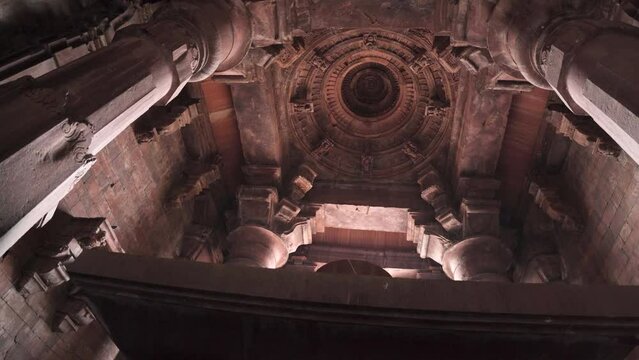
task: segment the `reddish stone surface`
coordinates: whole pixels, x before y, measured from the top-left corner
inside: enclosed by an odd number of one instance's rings
[[[605,281],[622,285],[639,285],[639,166],[624,153],[618,158],[605,156],[593,151],[590,147],[586,148],[573,144],[569,152],[563,171],[563,175],[566,186],[566,193],[572,193],[577,203],[583,208],[585,231],[572,239],[579,250],[580,264],[586,273],[596,271]]]
[[[219,153],[222,157],[222,161],[223,165],[221,171],[223,181],[228,193],[234,194],[240,184],[243,183],[243,176],[241,168],[244,162],[238,126],[232,100],[230,88],[228,85],[211,81],[205,81],[200,84],[204,102],[204,105],[207,110],[215,142]]]
[[[504,208],[512,212],[519,210],[521,200],[528,190],[527,185],[527,177],[534,160],[534,154],[540,132],[543,127],[543,115],[545,111],[549,92],[541,89],[536,89],[531,92],[519,94],[514,96],[505,133],[497,170],[498,177],[502,181],[499,193]]]
[[[67,212],[76,217],[105,217],[110,221],[121,244],[127,253],[153,256],[172,257],[183,232],[183,227],[191,221],[190,208],[171,208],[166,206],[166,197],[171,186],[179,180],[186,157],[185,147],[180,132],[160,137],[154,142],[138,144],[130,127],[98,154],[96,163],[85,177],[61,203],[59,209]]]
[[[77,332],[59,333],[52,330],[53,318],[56,310],[65,302],[68,284],[52,288],[46,292],[37,292],[25,298],[13,286],[18,281],[25,264],[33,255],[33,250],[40,242],[38,230],[32,230],[14,246],[0,262],[0,359],[67,359],[106,360],[115,358],[119,351],[100,324],[96,321],[84,327],[79,328]]]

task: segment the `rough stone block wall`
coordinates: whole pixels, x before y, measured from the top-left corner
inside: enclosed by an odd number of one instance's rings
[[[26,298],[16,291],[13,284],[19,276],[19,272],[23,262],[12,253],[0,261],[0,359],[32,359],[43,360],[47,359],[64,360],[70,359],[97,360],[115,359],[119,351],[97,321],[80,328],[77,332],[61,333],[52,331],[51,325],[56,308],[64,301],[66,294],[65,286],[34,294]]]
[[[190,222],[190,208],[172,208],[166,206],[166,197],[170,188],[181,176],[187,156],[180,131],[159,138],[154,142],[138,144],[132,129],[128,128],[121,134],[98,155],[96,162],[90,171],[62,202],[58,208],[76,217],[105,217],[110,221],[121,245],[127,253],[152,256],[173,257],[177,244],[181,238],[184,226]]]
[[[192,206],[178,207],[167,206],[167,196],[170,190],[182,177],[187,155],[181,131],[159,137],[154,142],[138,144],[132,128],[128,128],[102,151],[90,171],[61,202],[58,211],[64,211],[75,217],[105,217],[115,227],[114,231],[121,245],[127,253],[151,256],[173,257],[186,225],[191,222]],[[31,295],[25,298],[14,287],[40,241],[35,229],[31,231],[19,241],[0,262],[0,359],[114,359],[119,351],[97,320],[73,333],[62,334],[52,331],[53,315],[66,299],[67,284]]]
[[[639,166],[624,153],[617,158],[602,155],[587,148],[572,144],[562,172],[567,193],[572,193],[578,206],[583,209],[584,231],[573,239],[579,249],[581,266],[585,270],[596,270],[606,282],[622,285],[639,285]]]

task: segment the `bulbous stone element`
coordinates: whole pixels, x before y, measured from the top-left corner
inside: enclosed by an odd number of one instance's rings
[[[239,227],[230,233],[228,237],[228,241],[230,245],[229,251],[229,255],[225,263],[232,265],[238,265],[274,269],[282,267],[288,261],[288,250],[283,240],[273,232],[262,227],[249,225]]]
[[[480,236],[466,239],[450,247],[444,254],[442,262],[443,269],[446,275],[450,278],[457,281],[511,281],[506,274],[510,268],[513,262],[513,255],[511,250],[498,238],[490,236]]]

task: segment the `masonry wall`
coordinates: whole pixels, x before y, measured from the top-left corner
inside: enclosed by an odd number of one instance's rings
[[[562,171],[566,195],[572,196],[572,200],[583,209],[584,232],[563,241],[574,241],[581,267],[584,271],[599,275],[603,281],[622,285],[639,285],[639,167],[623,151],[619,158],[605,156],[576,144],[572,144]]]
[[[0,261],[0,359],[13,360],[65,360],[69,359],[96,360],[107,360],[114,359],[119,351],[99,323],[95,321],[84,327],[79,328],[77,332],[61,333],[52,331],[51,326],[56,309],[65,302],[67,289],[64,285],[45,292],[40,292],[25,298],[14,288],[13,283],[16,282],[25,263],[29,246],[23,242],[16,250]],[[26,239],[20,240],[29,242],[30,233]]]

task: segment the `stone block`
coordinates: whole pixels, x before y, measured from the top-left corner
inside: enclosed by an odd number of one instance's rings
[[[7,353],[5,356],[5,360],[33,360],[35,359],[23,346],[19,345],[14,345]]]
[[[34,326],[38,319],[37,314],[30,308],[23,297],[14,289],[10,289],[5,295],[3,299],[14,312],[26,323],[30,326]]]
[[[13,338],[20,328],[26,325],[26,324],[20,317],[4,300],[0,300],[0,330],[1,328],[6,336]]]
[[[272,224],[274,213],[274,207],[278,200],[278,196],[277,189],[272,187],[248,186],[242,186],[238,193],[238,217],[241,225],[250,224],[260,225],[270,227]]]
[[[463,223],[463,237],[466,238],[478,235],[490,235],[498,237],[499,235],[499,228],[500,202],[495,200],[471,199],[463,199],[461,206],[462,219]]]

